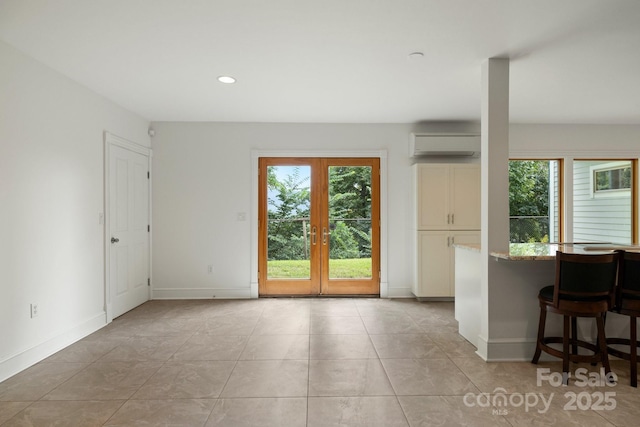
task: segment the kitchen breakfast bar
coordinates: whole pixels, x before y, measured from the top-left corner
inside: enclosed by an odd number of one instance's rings
[[[478,349],[478,355],[488,361],[521,361],[530,360],[534,354],[540,310],[537,293],[545,286],[553,285],[555,278],[555,255],[558,250],[569,253],[596,254],[618,249],[640,251],[640,247],[608,244],[569,243],[559,244],[533,243],[512,244],[509,248],[509,253],[489,252],[489,261],[484,263],[492,272],[493,279],[483,291],[481,281],[483,265],[480,245],[455,245],[455,316],[459,324],[459,333]],[[608,313],[606,323],[606,337],[629,337],[629,318],[615,313]],[[594,342],[596,334],[595,320],[590,319],[578,319],[579,338]],[[550,313],[547,318],[546,335],[562,336],[562,316]]]

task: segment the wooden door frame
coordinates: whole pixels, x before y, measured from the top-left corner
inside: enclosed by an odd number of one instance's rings
[[[113,305],[112,296],[115,292],[111,287],[110,273],[111,261],[110,252],[111,244],[110,240],[111,232],[111,226],[110,209],[111,205],[110,196],[110,182],[111,176],[110,172],[111,152],[111,147],[116,146],[143,155],[147,158],[147,164],[149,173],[151,174],[152,158],[152,149],[136,143],[108,132],[104,132],[104,208],[103,212],[104,224],[104,231],[103,240],[105,269],[104,270],[104,307],[107,324],[113,321]],[[148,184],[148,211],[150,230],[148,234],[149,244],[148,264],[150,281],[152,278],[152,233],[153,227],[151,227],[152,209],[152,187],[151,180],[149,177]],[[151,297],[151,286],[148,289],[148,296]]]
[[[334,158],[322,158],[322,165],[323,173],[328,175],[323,177],[322,186],[329,186],[329,168],[333,166],[360,166],[371,167],[372,171],[371,182],[371,218],[372,232],[371,263],[372,269],[371,286],[377,281],[377,290],[366,294],[371,295],[379,295],[380,276],[376,277],[380,272],[380,171],[380,159],[376,157],[361,158],[365,161],[358,162],[358,158]],[[329,264],[330,258],[330,245],[321,245],[322,258],[326,260],[322,265],[320,288],[323,295],[362,295],[362,285],[357,279],[348,279],[330,278]],[[322,211],[329,213],[329,201],[328,198],[322,206]],[[328,188],[323,191],[328,194]],[[328,216],[324,219],[330,220]],[[325,225],[329,228],[329,224]]]
[[[259,176],[258,217],[265,219],[258,222],[259,241],[258,246],[258,254],[259,272],[261,268],[265,276],[260,290],[260,279],[259,281],[259,293],[270,295],[289,295],[310,296],[317,295],[320,291],[320,266],[315,262],[320,259],[322,248],[320,244],[313,244],[309,245],[310,253],[309,262],[311,267],[310,274],[308,278],[278,280],[272,279],[271,289],[267,289],[267,277],[268,273],[267,264],[267,241],[266,237],[268,228],[267,169],[271,166],[308,166],[310,170],[310,211],[309,226],[319,228],[319,221],[321,213],[320,203],[322,183],[315,179],[315,175],[320,164],[319,159],[307,157],[303,158],[297,157],[261,157],[259,159],[260,172],[265,176]],[[273,287],[277,289],[274,294]]]
[[[260,157],[338,158],[380,158],[380,164],[380,294],[380,298],[388,298],[394,296],[389,294],[387,261],[388,257],[388,219],[387,208],[388,204],[387,193],[387,150],[339,151],[313,151],[251,150],[251,166],[252,174],[251,178],[250,241],[250,267],[251,271],[250,284],[250,298],[259,298],[258,279],[258,250],[259,236],[258,223],[259,201],[259,181],[258,170]]]

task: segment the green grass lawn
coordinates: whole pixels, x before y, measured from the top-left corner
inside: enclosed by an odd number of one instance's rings
[[[371,278],[371,258],[363,258],[361,259],[338,259],[329,261],[330,278]],[[286,279],[297,278],[309,278],[309,266],[310,264],[308,260],[278,260],[274,261],[268,261],[268,279],[282,278]]]

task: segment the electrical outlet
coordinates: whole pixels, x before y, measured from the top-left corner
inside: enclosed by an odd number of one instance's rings
[[[34,318],[38,316],[39,310],[38,304],[34,303],[33,303],[31,304],[30,305],[30,312],[31,318]]]
[[[214,270],[214,266],[212,265],[208,265],[208,274],[213,274]]]

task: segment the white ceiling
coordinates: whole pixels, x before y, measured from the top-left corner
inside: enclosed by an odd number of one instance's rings
[[[640,0],[180,0],[0,0],[0,39],[110,99],[152,121],[241,121],[274,122],[398,123],[480,119],[480,64],[489,57],[510,57],[511,122],[640,124]],[[227,86],[216,81],[218,75],[233,75],[238,83]],[[409,60],[408,54],[415,51],[425,52],[422,61]]]

